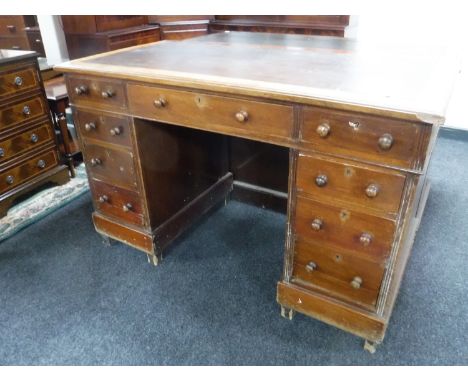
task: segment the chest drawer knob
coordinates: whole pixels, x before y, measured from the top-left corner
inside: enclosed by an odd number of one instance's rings
[[[45,161],[41,159],[41,161],[40,159],[37,163],[37,167],[41,169],[44,169],[46,167],[46,163]]]
[[[167,100],[165,98],[161,97],[153,101],[154,106],[158,108],[162,108],[166,106],[167,104]]]
[[[84,125],[86,131],[89,132],[92,130],[96,129],[96,127],[95,123],[91,122],[87,123],[85,123],[85,127]]]
[[[128,212],[133,210],[133,205],[131,203],[127,203],[123,205],[123,210],[124,212]]]
[[[310,262],[305,266],[307,267],[305,267],[308,272],[312,272],[317,269],[317,264],[312,261]]]
[[[327,185],[328,181],[328,177],[322,173],[315,178],[315,182],[318,187],[323,187]]]
[[[109,201],[109,197],[107,195],[103,195],[101,196],[100,196],[98,200],[100,204],[101,203],[105,203]]]
[[[388,133],[385,133],[379,138],[378,143],[379,146],[382,150],[387,151],[392,147],[394,141],[392,135]]]
[[[350,121],[348,122],[349,126],[350,127],[354,130],[358,130],[360,126],[360,122],[356,121]]]
[[[112,98],[115,94],[115,92],[111,90],[104,90],[106,91],[102,91],[101,94],[102,98]]]
[[[23,82],[23,81],[22,77],[18,76],[16,76],[14,80],[14,84],[18,87],[22,86]]]
[[[92,158],[90,161],[91,166],[95,167],[96,166],[101,164],[103,162],[98,158]]]
[[[7,28],[9,32],[13,33],[16,32],[16,26],[14,25],[7,25],[6,28]]]
[[[361,234],[359,239],[360,243],[364,246],[368,246],[371,244],[372,240],[372,235],[369,233],[365,232]]]
[[[316,131],[318,135],[322,138],[326,138],[329,134],[331,129],[329,124],[327,123],[322,123],[317,127]]]
[[[88,93],[88,87],[84,85],[80,85],[80,86],[75,87],[75,93],[78,95],[84,95]]]
[[[240,111],[236,113],[235,116],[238,122],[243,123],[247,122],[249,116],[247,112],[245,111]]]
[[[33,133],[32,135],[31,133],[30,141],[33,143],[37,143],[39,140],[39,138],[37,134]]]
[[[31,111],[29,106],[27,105],[25,105],[22,110],[23,115],[27,116],[31,114]]]
[[[379,191],[379,186],[375,184],[369,184],[365,191],[366,195],[370,198],[374,198],[378,195]]]
[[[0,148],[0,157],[4,157],[5,153],[3,148]]]
[[[313,230],[318,231],[322,229],[323,225],[323,221],[320,219],[317,218],[312,221],[311,226]]]
[[[121,127],[117,126],[118,127],[115,127],[111,129],[110,130],[110,134],[113,136],[117,136],[121,134],[122,132],[122,131]]]
[[[14,183],[14,177],[12,175],[8,175],[6,178],[6,182],[9,186],[10,185]]]
[[[356,276],[357,277],[354,277],[350,284],[351,284],[351,285],[354,289],[358,289],[360,288],[362,283],[362,279],[360,277]]]
[[[21,47],[17,45],[13,45],[12,47],[11,45],[11,49],[16,50],[20,50],[21,48]]]

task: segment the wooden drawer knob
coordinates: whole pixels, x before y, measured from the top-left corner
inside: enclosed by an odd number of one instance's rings
[[[14,25],[7,25],[6,27],[9,32],[14,33],[16,30],[16,26]]]
[[[154,106],[158,108],[162,108],[166,106],[167,104],[167,100],[165,98],[161,97],[153,101]]]
[[[105,203],[109,201],[109,199],[107,195],[103,195],[101,196],[100,196],[98,200],[100,204],[101,203]]]
[[[124,212],[128,212],[133,210],[133,205],[131,203],[127,203],[123,205],[123,210]]]
[[[243,123],[247,122],[249,116],[247,112],[245,111],[240,111],[236,113],[235,116],[238,122]]]
[[[98,158],[92,158],[90,161],[91,166],[95,167],[96,166],[101,164],[102,163],[100,159]]]
[[[310,262],[305,266],[307,267],[305,267],[308,272],[312,272],[317,269],[317,264],[312,261]]]
[[[41,169],[44,169],[46,167],[46,163],[45,161],[41,159],[41,161],[40,159],[37,163],[37,167]]]
[[[88,122],[90,123],[85,123],[85,127],[84,125],[86,131],[89,132],[92,130],[96,129],[96,126],[94,122]]]
[[[372,235],[369,233],[365,232],[361,234],[359,239],[360,243],[364,246],[368,246],[371,244],[372,240]]]
[[[379,191],[379,186],[375,184],[370,184],[366,189],[365,191],[366,195],[370,198],[374,198],[378,195]]]
[[[329,124],[327,123],[322,123],[317,127],[316,131],[318,135],[322,138],[326,138],[329,134],[331,129]]]
[[[3,148],[0,148],[0,157],[4,157],[5,153]]]
[[[315,182],[318,187],[323,187],[327,185],[328,181],[328,177],[322,173],[315,178]]]
[[[37,143],[39,140],[39,138],[37,134],[33,133],[32,135],[31,133],[30,141],[33,143]]]
[[[18,76],[16,76],[14,80],[14,85],[18,87],[22,86],[23,82],[23,81],[22,77]]]
[[[392,135],[388,133],[385,133],[379,138],[378,143],[379,147],[383,150],[385,151],[390,150],[393,144],[393,140],[394,142]]]
[[[88,93],[88,87],[84,85],[80,85],[76,87],[75,88],[75,93],[78,95],[83,95]]]
[[[14,183],[14,177],[12,175],[8,175],[6,178],[6,182],[9,186],[10,185]]]
[[[357,277],[354,277],[350,284],[351,284],[351,285],[354,289],[358,289],[360,288],[362,283],[362,279],[360,277],[356,276]]]
[[[102,98],[112,98],[115,94],[116,93],[112,90],[104,90],[106,91],[102,91],[101,94]]]
[[[312,221],[311,226],[313,230],[318,231],[322,229],[323,225],[323,221],[320,219],[317,218]]]
[[[118,127],[115,127],[111,129],[110,128],[110,133],[112,136],[116,136],[120,135],[122,131],[120,127],[116,126]]]
[[[27,105],[25,105],[22,110],[23,115],[27,116],[31,114],[31,111],[29,106]]]

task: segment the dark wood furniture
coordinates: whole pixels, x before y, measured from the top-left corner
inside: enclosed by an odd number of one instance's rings
[[[38,25],[36,16],[0,16],[0,49],[29,50],[35,51],[45,58],[45,53],[40,32]]]
[[[20,196],[46,183],[52,182],[58,184],[66,183],[69,179],[67,167],[60,164],[53,125],[51,121],[37,62],[37,53],[33,52],[9,50],[0,50],[0,217],[4,216],[14,201]]]
[[[413,241],[423,212],[428,190],[426,171],[451,88],[454,71],[449,60],[438,47],[398,47],[382,43],[361,45],[355,41],[332,37],[233,32],[215,34],[183,41],[159,43],[64,63],[57,68],[65,74],[91,187],[95,210],[93,218],[97,232],[144,251],[152,263],[157,264],[166,246],[201,215],[228,198],[231,190],[239,188],[287,200],[284,272],[276,294],[284,316],[290,318],[298,311],[365,338],[367,349],[371,351],[383,340]],[[247,153],[252,151],[249,140],[282,147],[289,158],[288,169],[276,165],[265,148],[256,159],[248,164],[230,160],[230,146],[244,146]],[[272,190],[262,184],[276,185],[280,190]],[[236,182],[239,172],[246,181]]]
[[[102,15],[100,16],[61,16],[64,31],[69,55],[72,59],[133,46],[158,41],[160,40],[159,25],[148,25],[148,16],[132,16]]]
[[[161,39],[172,40],[178,40],[200,36],[208,33],[208,26],[213,16],[208,15],[186,16],[170,16],[152,15],[148,17],[148,23],[159,25],[161,35]]]

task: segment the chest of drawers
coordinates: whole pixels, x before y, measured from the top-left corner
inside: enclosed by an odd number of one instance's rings
[[[50,182],[57,184],[64,184],[68,179],[68,170],[61,165],[57,149],[54,130],[51,121],[42,83],[38,69],[36,54],[31,52],[0,50],[0,217],[6,214],[12,203],[20,196],[43,184]]]

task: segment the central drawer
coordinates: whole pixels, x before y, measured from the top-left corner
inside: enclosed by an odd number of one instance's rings
[[[127,90],[130,110],[133,115],[145,118],[173,124],[186,126],[233,135],[248,135],[262,137],[266,136],[288,138],[292,138],[293,118],[293,108],[289,106],[261,102],[249,100],[232,98],[158,87],[129,84]]]
[[[21,123],[36,119],[37,118],[46,115],[47,107],[43,98],[40,94],[36,96],[7,106],[0,109],[0,132]]]

